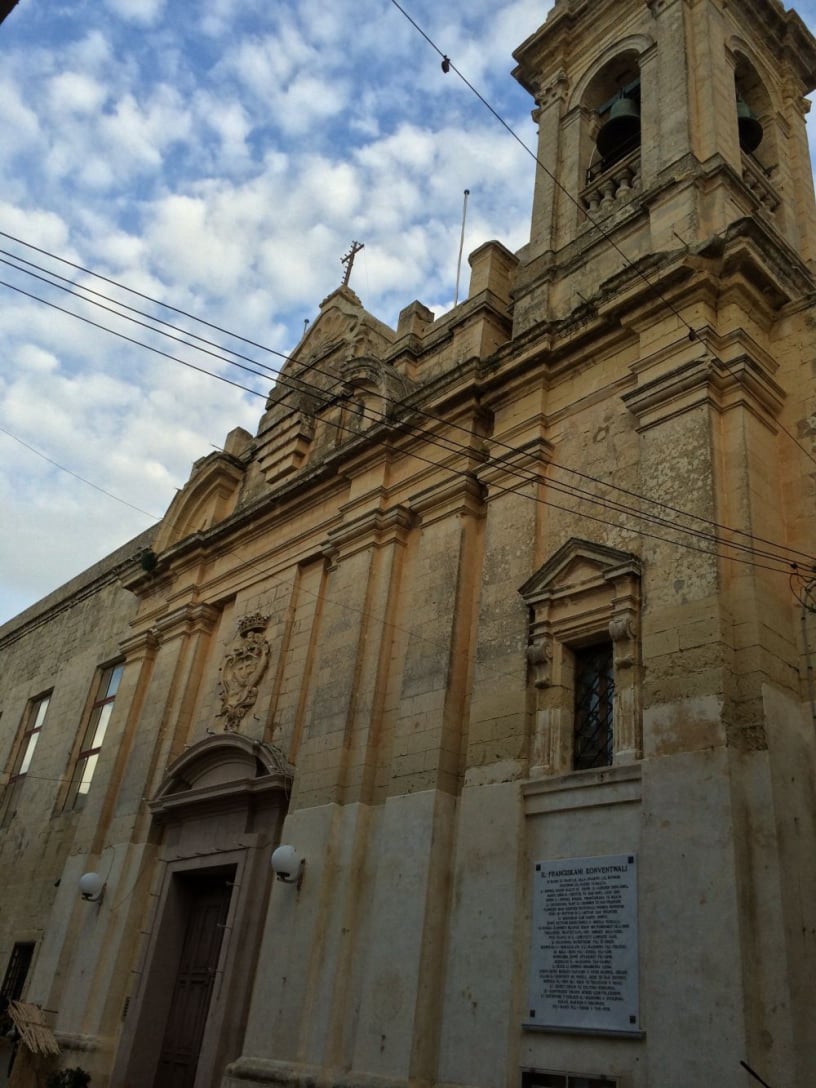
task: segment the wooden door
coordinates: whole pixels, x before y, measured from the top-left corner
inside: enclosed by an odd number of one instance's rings
[[[225,875],[190,878],[187,882],[188,911],[180,961],[174,985],[173,996],[163,1040],[154,1088],[193,1088],[201,1046],[207,1019],[230,900],[231,888]]]

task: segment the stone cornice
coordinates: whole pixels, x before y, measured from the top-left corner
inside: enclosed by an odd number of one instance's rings
[[[484,513],[484,487],[473,474],[451,475],[446,471],[445,478],[412,496],[409,503],[410,509],[420,516],[424,527],[436,521],[454,514],[482,517]]]
[[[410,510],[402,506],[396,506],[386,510],[378,510],[366,512],[332,530],[323,545],[322,550],[331,566],[363,550],[374,548],[380,548],[393,544],[404,544],[411,529],[416,522],[416,517]]]
[[[155,619],[148,630],[132,636],[132,640],[139,649],[137,639],[142,640],[145,646],[149,646],[155,641],[156,646],[173,638],[200,632],[207,633],[214,627],[220,615],[219,609],[205,603],[187,603]]]
[[[623,395],[622,400],[637,419],[638,430],[642,432],[665,421],[706,404],[723,413],[738,407],[744,407],[772,430],[785,398],[785,392],[760,365],[745,354],[728,362],[710,356],[682,364]]]
[[[537,436],[502,454],[501,449],[484,464],[476,469],[475,475],[488,490],[488,499],[502,495],[505,486],[519,487],[519,473],[529,473],[530,482],[536,482],[535,475],[540,475],[541,482],[544,482],[544,474],[555,450],[552,443],[540,436]],[[496,492],[491,494],[491,488]]]
[[[248,797],[261,797],[290,792],[292,778],[279,773],[260,778],[226,782],[215,785],[195,788],[148,802],[148,806],[155,818],[162,820],[185,817],[193,811],[200,817],[207,812],[219,812],[232,803],[240,804],[245,802]]]
[[[160,643],[158,631],[152,626],[146,629],[141,630],[121,640],[119,644],[122,654],[131,659],[147,657],[156,651]]]

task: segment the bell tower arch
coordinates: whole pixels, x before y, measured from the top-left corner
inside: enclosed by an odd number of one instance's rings
[[[538,165],[529,245],[521,253],[515,331],[523,331],[533,316],[561,319],[624,267],[664,254],[700,246],[743,219],[755,218],[774,240],[807,264],[816,260],[816,219],[805,119],[809,105],[804,96],[816,86],[816,52],[813,39],[798,16],[772,0],[750,0],[736,5],[720,0],[621,0],[601,3],[587,0],[557,0],[545,24],[517,49],[515,76],[536,100],[533,117],[538,126]]]

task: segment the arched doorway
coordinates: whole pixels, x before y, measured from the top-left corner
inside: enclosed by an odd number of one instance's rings
[[[147,945],[141,979],[126,1022],[111,1083],[142,1088],[215,1088],[227,1063],[239,1054],[272,880],[268,856],[280,837],[293,773],[279,749],[234,733],[223,733],[194,745],[172,764],[150,804],[159,850],[152,896],[155,903],[147,924]]]

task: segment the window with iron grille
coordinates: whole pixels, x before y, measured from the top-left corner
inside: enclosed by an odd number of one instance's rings
[[[519,590],[529,609],[529,637],[527,656],[534,693],[530,755],[530,777],[606,768],[610,765],[630,763],[642,758],[642,671],[639,627],[641,608],[641,563],[637,556],[593,542],[574,537],[559,548]]]
[[[573,766],[576,771],[612,765],[613,760],[613,722],[614,676],[613,649],[611,641],[574,650],[574,727]]]
[[[119,663],[108,667],[100,672],[95,698],[92,704],[75,765],[65,807],[81,808],[85,802],[95,770],[118,690],[123,670],[123,664]]]
[[[23,720],[14,758],[3,800],[3,806],[0,827],[7,827],[15,813],[20,793],[38,743],[41,730],[44,724],[50,700],[50,692],[30,701]]]
[[[0,992],[0,996],[10,1001],[16,1001],[21,997],[32,959],[35,946],[34,942],[19,942],[14,944]]]

